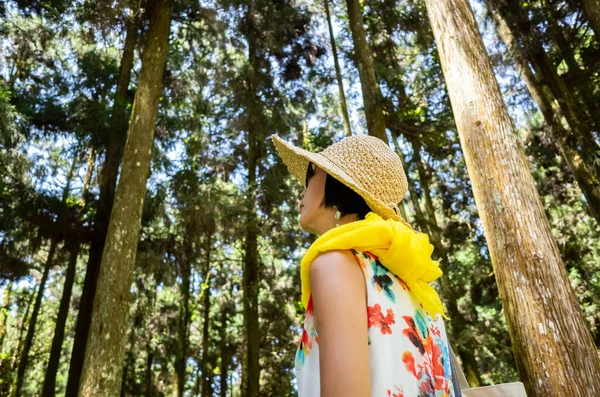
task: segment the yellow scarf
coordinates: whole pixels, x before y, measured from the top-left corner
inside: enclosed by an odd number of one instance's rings
[[[320,236],[309,248],[301,262],[302,305],[307,307],[311,291],[309,273],[312,262],[322,252],[333,250],[353,249],[359,252],[367,251],[378,257],[381,264],[405,282],[414,296],[433,317],[440,312],[446,319],[441,301],[436,291],[428,283],[438,278],[443,274],[439,267],[439,262],[431,260],[431,255],[434,247],[429,243],[429,237],[425,234],[412,230],[401,222],[389,219],[385,220],[373,212],[369,212],[364,220],[357,221],[335,227]]]

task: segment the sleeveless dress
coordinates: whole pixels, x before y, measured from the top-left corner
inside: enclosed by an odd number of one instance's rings
[[[447,338],[443,320],[438,314],[434,320],[423,308],[421,304],[413,297],[407,285],[398,277],[383,266],[375,256],[368,252],[357,252],[352,250],[364,273],[367,290],[368,337],[371,379],[371,397],[454,397],[451,377],[450,358]],[[300,343],[296,353],[295,364],[298,392],[299,397],[320,397],[319,340],[314,324],[314,309],[311,295],[308,304]]]

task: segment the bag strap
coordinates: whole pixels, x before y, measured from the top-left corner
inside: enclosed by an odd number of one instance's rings
[[[450,364],[452,372],[452,379],[453,383],[454,393],[456,397],[462,397],[461,389],[469,389],[470,387],[466,378],[458,362],[451,346],[448,343],[450,355]]]

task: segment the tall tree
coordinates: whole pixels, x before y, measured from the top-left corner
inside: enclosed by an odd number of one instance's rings
[[[246,201],[245,205],[247,213],[244,244],[243,296],[244,320],[247,354],[244,358],[243,383],[243,397],[258,397],[260,376],[259,357],[260,342],[258,301],[259,291],[258,223],[259,221],[256,206],[258,184],[257,177],[258,165],[260,160],[258,146],[261,136],[260,115],[262,111],[258,94],[259,84],[259,49],[257,39],[258,32],[255,13],[255,0],[250,0],[247,9],[245,19],[248,45],[247,78],[247,87],[245,108],[247,137],[247,170]]]
[[[13,286],[13,281],[11,280],[5,288],[4,294],[3,305],[0,311],[0,352],[2,352],[3,345],[4,339],[6,335],[6,327],[8,315],[10,304],[10,299]]]
[[[76,238],[71,238],[66,247],[69,254],[62,295],[56,319],[54,334],[50,351],[44,382],[42,393],[42,397],[53,397],[55,394],[56,382],[56,377],[59,366],[67,319],[75,277],[77,261],[81,247],[81,241]],[[89,150],[86,175],[83,182],[81,206],[80,215],[85,212],[86,203],[95,161],[95,152],[93,148]]]
[[[148,4],[150,22],[143,55],[138,87],[135,97],[126,145],[124,151],[122,172],[115,196],[114,210],[111,215],[98,281],[96,297],[94,302],[90,332],[86,349],[79,395],[84,396],[115,396],[120,392],[123,359],[125,352],[126,329],[130,290],[138,242],[142,209],[145,195],[157,117],[159,100],[162,90],[162,78],[168,46],[171,15],[171,0],[160,0]]]
[[[102,254],[104,247],[115,194],[118,173],[127,134],[128,125],[127,110],[128,103],[127,94],[130,81],[134,58],[134,51],[138,36],[138,28],[134,18],[130,17],[126,24],[126,34],[121,59],[111,118],[111,125],[107,130],[103,141],[105,150],[104,160],[99,177],[100,192],[94,219],[94,225],[82,293],[79,305],[72,351],[70,361],[67,388],[66,394],[70,396],[76,395],[78,391],[89,332],[92,312]]]
[[[367,41],[361,4],[360,0],[347,0],[348,15],[349,23],[354,45],[354,60],[359,72],[364,103],[364,110],[366,118],[368,131],[369,135],[377,137],[388,143],[384,114],[383,114],[381,94],[378,81],[376,77],[372,55]]]
[[[489,9],[495,12],[504,19],[513,36],[522,46],[523,52],[538,78],[546,84],[556,100],[561,111],[568,122],[574,137],[580,146],[583,157],[587,163],[592,164],[600,151],[600,147],[591,132],[591,125],[586,122],[586,116],[581,106],[578,106],[576,99],[573,94],[557,71],[556,67],[546,52],[532,24],[522,10],[518,1],[514,0],[486,0]]]
[[[577,144],[577,139],[570,138],[573,132],[565,130],[562,120],[562,113],[552,105],[553,99],[552,94],[545,90],[538,78],[531,69],[520,45],[516,40],[503,17],[492,3],[488,8],[490,12],[498,33],[515,62],[517,68],[532,98],[542,114],[556,145],[586,198],[587,205],[593,217],[600,225],[600,184],[590,167],[583,159]]]
[[[13,388],[11,392],[11,396],[20,396],[29,359],[30,351],[32,346],[38,317],[40,312],[44,293],[50,270],[54,262],[54,257],[62,236],[61,232],[57,234],[51,238],[50,245],[36,297],[31,316],[27,333],[20,356],[17,372],[14,381]],[[73,160],[67,175],[66,183],[63,189],[61,202],[66,204],[69,195],[71,184],[75,171],[78,160],[75,156]],[[65,216],[64,214],[60,214],[57,219],[58,229],[65,226],[61,224]]]
[[[339,63],[337,48],[335,37],[333,30],[329,6],[329,0],[324,0],[324,4],[327,21],[331,47],[339,93],[340,97],[340,103],[343,120],[343,123],[346,136],[351,136],[352,134],[349,117],[341,70]]]
[[[438,48],[442,66],[475,197],[485,232],[495,273],[509,328],[519,372],[530,396],[560,395],[574,396],[600,394],[600,380],[595,374],[600,373],[600,360],[572,290],[554,238],[505,105],[471,9],[467,0],[426,0],[427,10]]]

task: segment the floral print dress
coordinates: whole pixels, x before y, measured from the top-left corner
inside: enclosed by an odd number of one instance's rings
[[[371,377],[371,397],[454,397],[451,375],[449,348],[443,320],[439,315],[433,319],[412,296],[408,287],[403,281],[384,267],[375,256],[368,252],[353,252],[364,272],[368,295],[367,309],[368,321],[368,337]],[[296,355],[295,364],[299,397],[320,397],[319,346],[318,336],[314,324],[314,309],[311,295],[308,305],[301,339]]]

